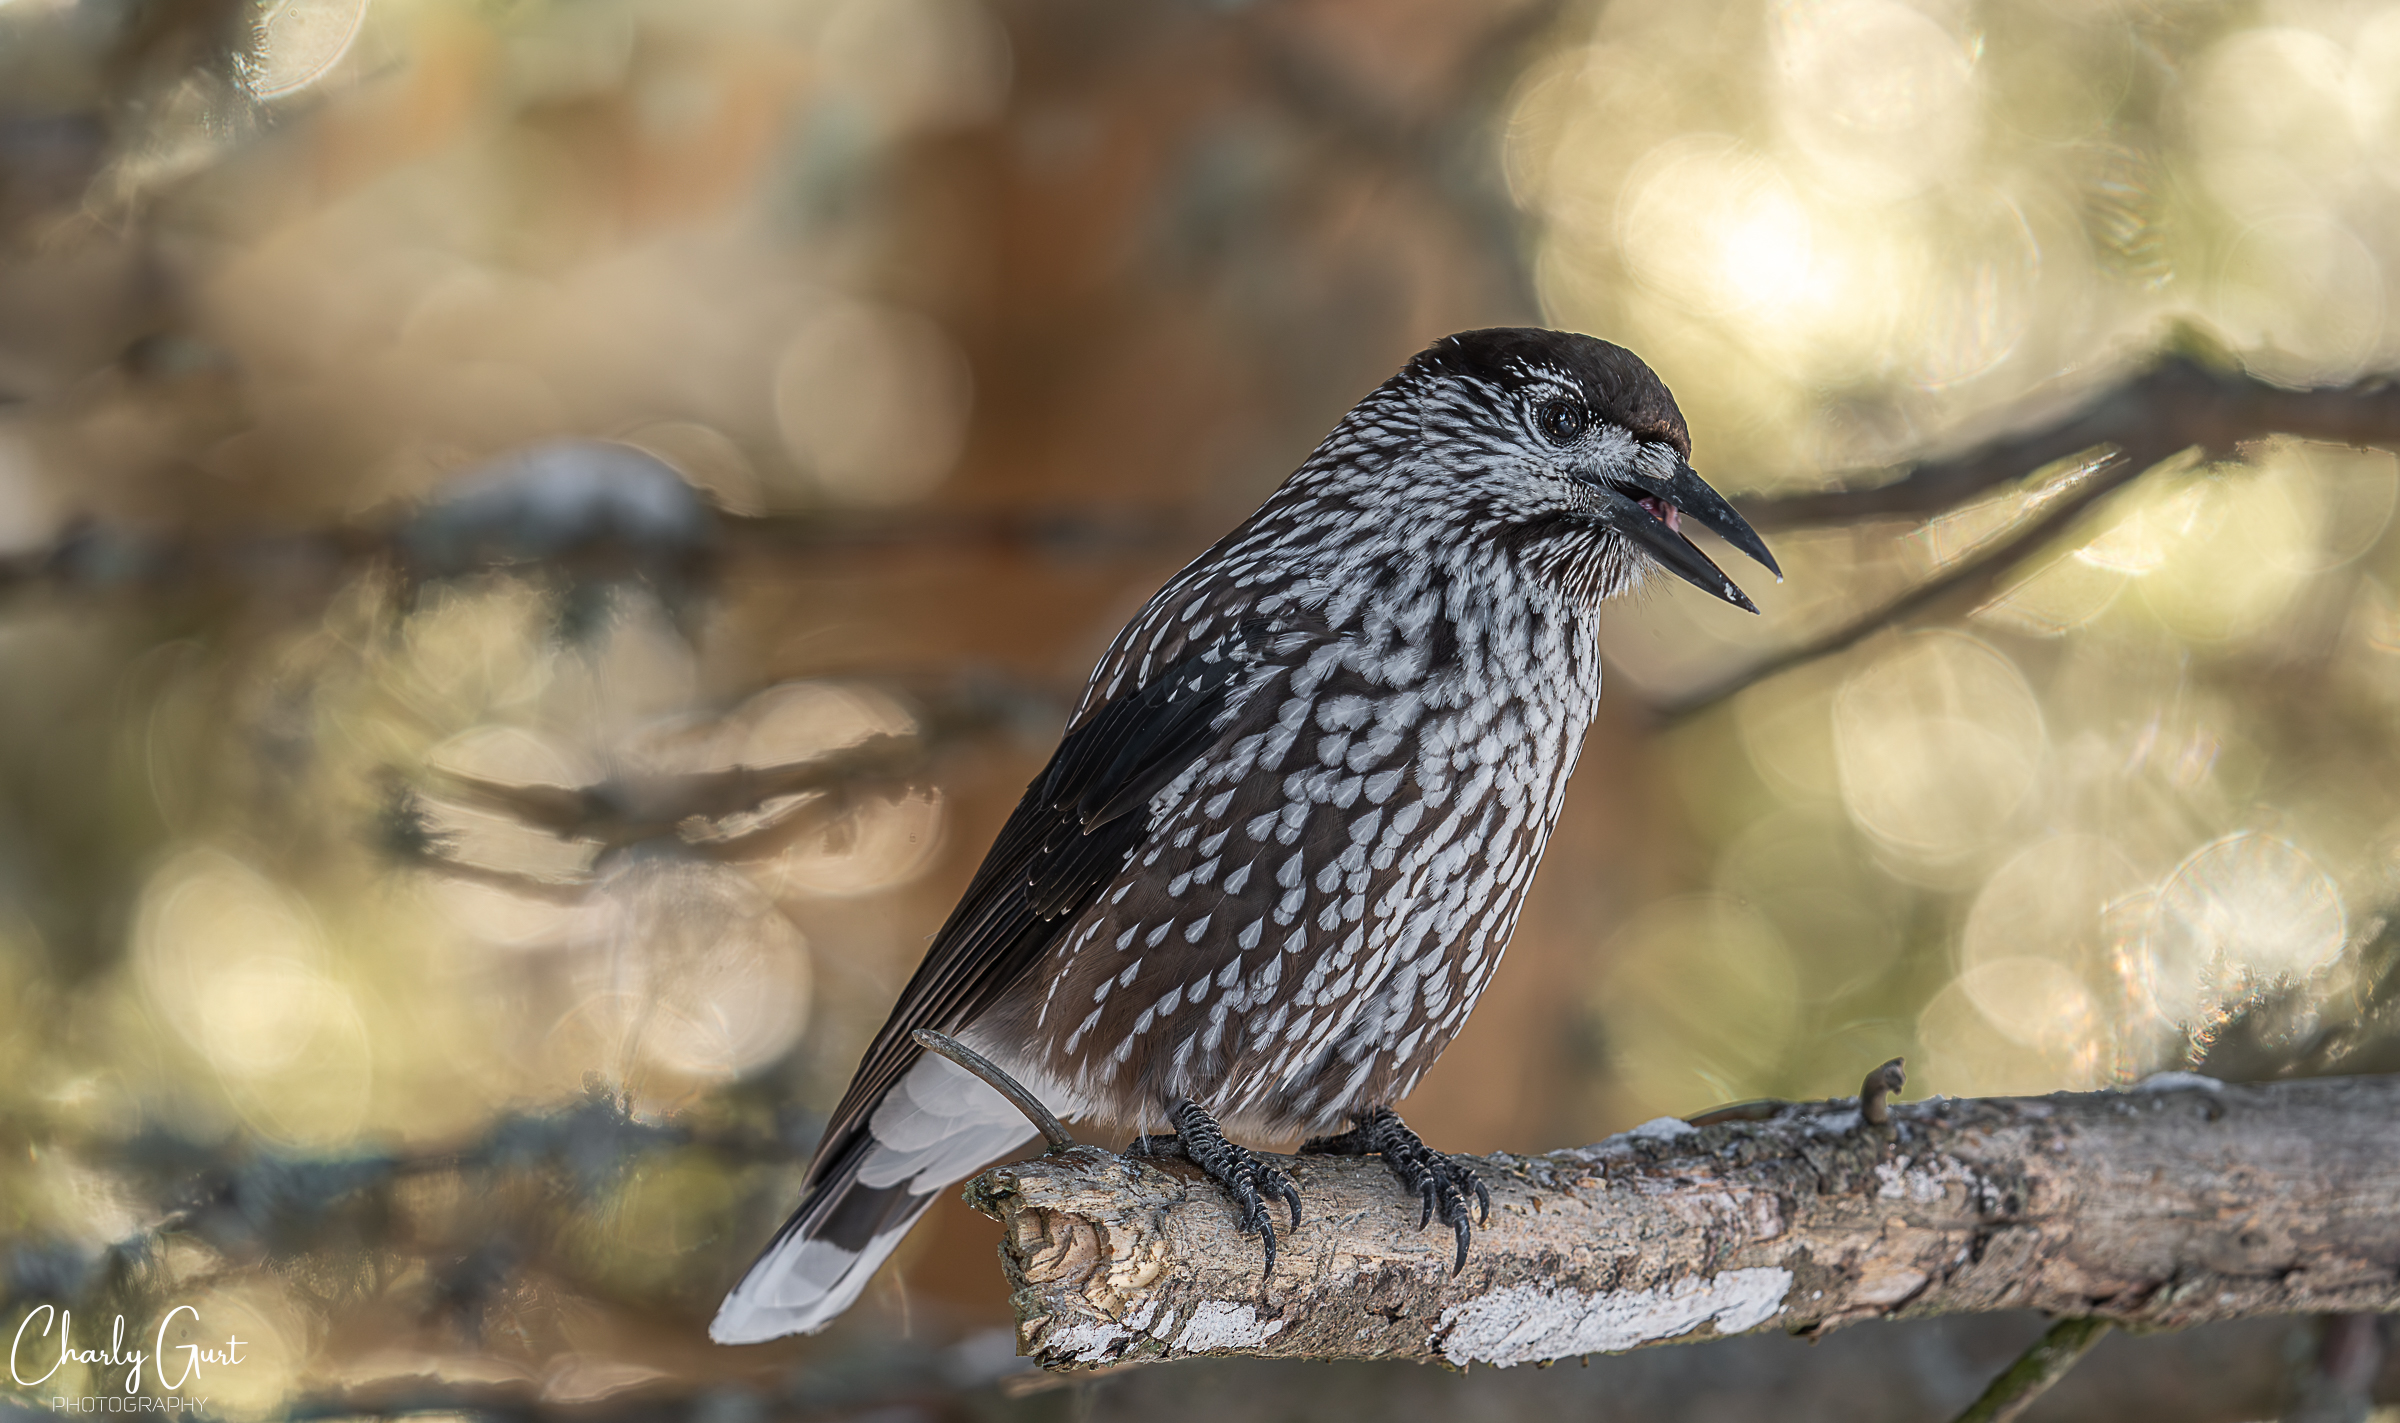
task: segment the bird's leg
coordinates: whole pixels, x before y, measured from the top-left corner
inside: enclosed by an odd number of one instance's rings
[[[1181,1155],[1199,1167],[1231,1194],[1239,1210],[1239,1226],[1244,1232],[1262,1235],[1266,1274],[1271,1276],[1277,1252],[1277,1237],[1267,1209],[1267,1201],[1280,1200],[1287,1205],[1294,1231],[1300,1222],[1300,1200],[1296,1185],[1284,1170],[1247,1149],[1228,1141],[1217,1122],[1195,1102],[1179,1099],[1170,1104],[1166,1115],[1178,1130],[1174,1135],[1137,1137],[1129,1149],[1143,1155]]]
[[[1490,1196],[1476,1173],[1459,1159],[1430,1149],[1389,1107],[1377,1106],[1356,1115],[1352,1129],[1338,1135],[1308,1139],[1300,1149],[1302,1154],[1360,1155],[1380,1154],[1395,1177],[1423,1202],[1420,1230],[1437,1217],[1455,1230],[1457,1246],[1454,1274],[1463,1269],[1471,1236],[1466,1197],[1471,1192],[1479,1206],[1479,1222],[1488,1223]]]

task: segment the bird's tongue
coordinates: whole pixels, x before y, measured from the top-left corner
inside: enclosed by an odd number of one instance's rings
[[[1644,497],[1638,501],[1643,508],[1666,525],[1671,532],[1680,532],[1680,511],[1674,506],[1661,498],[1653,497]]]

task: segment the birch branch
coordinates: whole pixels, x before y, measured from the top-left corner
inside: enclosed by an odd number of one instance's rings
[[[1865,1319],[2032,1308],[2155,1329],[2263,1315],[2400,1311],[2400,1076],[2236,1085],[2171,1073],[2132,1091],[1893,1104],[1886,1129],[1865,1122],[1853,1102],[1795,1105],[1769,1118],[1699,1127],[1666,1118],[1589,1148],[1480,1161],[1494,1204],[1462,1272],[1452,1277],[1449,1232],[1417,1230],[1418,1208],[1375,1159],[1289,1158],[1307,1208],[1301,1228],[1283,1236],[1275,1276],[1261,1284],[1261,1250],[1215,1185],[1172,1157],[1135,1161],[1090,1146],[993,1169],[968,1184],[968,1202],[1001,1222],[1020,1351],[1059,1371],[1207,1354],[1517,1364],[1775,1329],[1806,1335]]]

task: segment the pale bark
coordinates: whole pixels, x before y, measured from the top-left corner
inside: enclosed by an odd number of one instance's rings
[[[1493,1212],[1455,1278],[1448,1230],[1417,1230],[1419,1210],[1375,1158],[1287,1158],[1306,1202],[1302,1225],[1284,1234],[1274,1277],[1261,1283],[1259,1240],[1240,1233],[1225,1195],[1181,1160],[1124,1158],[1090,1146],[993,1169],[968,1185],[969,1201],[1002,1222],[1021,1351],[1059,1370],[1203,1354],[1515,1364],[1768,1329],[1806,1334],[1869,1318],[2032,1308],[2153,1328],[2273,1314],[2400,1311],[2400,1078],[2325,1079],[2239,1087],[2176,1074],[2124,1092],[1892,1104],[1890,1128],[1873,1127],[1848,1102],[1794,1106],[1769,1119],[1692,1128],[1665,1120],[1584,1149],[1482,1160]]]

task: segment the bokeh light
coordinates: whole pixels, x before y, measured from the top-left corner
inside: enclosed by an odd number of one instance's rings
[[[2005,837],[2036,791],[2047,740],[2040,705],[2014,664],[1988,644],[1955,632],[1913,634],[1846,682],[1833,702],[1834,739],[1844,802],[1857,824],[1893,853],[1914,864],[1940,869],[1986,852]]]
[[[254,46],[238,68],[244,87],[262,99],[280,99],[294,94],[326,76],[347,55],[365,20],[369,0],[276,0],[260,7],[252,22],[255,28]]]
[[[1619,932],[1607,950],[1607,974],[1595,985],[1612,1071],[1630,1098],[1660,1111],[1691,1112],[1747,1094],[1751,1084],[1771,1079],[1798,1020],[1798,976],[1780,933],[1764,916],[1733,899],[1696,895],[1651,905]]]
[[[794,812],[812,823],[757,868],[774,892],[833,898],[872,893],[904,883],[924,870],[941,844],[942,803],[937,791],[913,788],[901,793],[849,795],[829,804],[822,797],[765,802],[760,809],[765,817]],[[804,682],[769,689],[750,699],[726,725],[716,758],[732,765],[765,766],[804,761],[856,746],[872,737],[907,737],[918,731],[915,719],[893,699],[870,688]]]
[[[2046,837],[2029,844],[1991,875],[1976,893],[1959,936],[1959,960],[1970,997],[2005,1032],[2034,1041],[2092,1041],[2104,1036],[2106,1019],[2094,994],[2113,980],[2110,909],[2147,888],[2137,865],[2113,842],[2098,836],[2068,833]],[[2046,1004],[2058,1017],[2025,1010]],[[1980,979],[1975,976],[1994,965],[2008,966]],[[2033,992],[2038,1002],[2024,1002],[2023,992]]]
[[[604,878],[576,946],[586,963],[578,978],[586,993],[550,1035],[551,1069],[569,1084],[596,1070],[613,1080],[633,1078],[642,1063],[686,1079],[726,1080],[760,1068],[789,1050],[807,1022],[812,974],[805,940],[766,896],[736,871],[680,859],[670,852],[629,861]]]
[[[847,302],[835,304],[807,319],[777,362],[774,378],[775,411],[788,451],[829,497],[845,502],[898,503],[921,497],[949,470],[959,451],[971,398],[966,364],[938,330],[921,318]]]
[[[1626,341],[1660,367],[1692,422],[1698,468],[1769,493],[1878,481],[1877,467],[2051,418],[2180,320],[2195,353],[2295,384],[2338,383],[2393,364],[2391,265],[2400,18],[2387,7],[2286,7],[2262,16],[2030,4],[1966,11],[1872,0],[1817,0],[1748,13],[1730,5],[1612,6],[1528,73],[1512,100],[1506,168],[1513,195],[1542,221],[1534,271],[1549,316]],[[1741,691],[1729,715],[1676,732],[1675,780],[1712,868],[1660,876],[1658,900],[1704,886],[1735,897],[1776,926],[1812,1007],[1789,1051],[1724,1086],[1738,1097],[1818,1067],[1806,1044],[1903,1022],[1936,1091],[2032,1090],[2115,1081],[2201,1051],[2218,1024],[2279,984],[2336,1014],[2364,915],[2383,912],[2391,862],[2368,845],[2400,816],[2379,775],[2399,694],[2388,531],[2399,485],[2389,454],[2281,439],[2178,453],[1988,580],[1966,617],[1925,616]],[[1619,682],[1671,700],[1986,557],[2105,464],[2100,448],[1918,518],[1776,535],[1788,580],[1755,591],[1766,616],[1749,620],[1670,588],[1603,639]],[[1626,1115],[1664,1099],[1625,1086]]]
[[[367,1028],[353,992],[340,982],[323,936],[306,911],[254,870],[218,850],[186,851],[159,868],[144,889],[134,939],[147,1004],[213,1070],[233,1107],[249,1126],[272,1139],[323,1145],[348,1141],[366,1120],[374,1066]]]
[[[1776,114],[1786,139],[1812,162],[1820,181],[1837,194],[1867,202],[1905,197],[1944,179],[1971,151],[1981,123],[1972,50],[1965,38],[1921,11],[1893,0],[1792,0],[1775,6],[1770,28]]]
[[[2272,835],[2242,831],[2208,843],[2190,854],[2160,886],[2141,946],[2135,981],[2146,991],[2150,1010],[2169,1022],[2184,1021],[2235,999],[2255,986],[2306,976],[2332,963],[2347,941],[2347,916],[2339,888],[2307,852]]]

